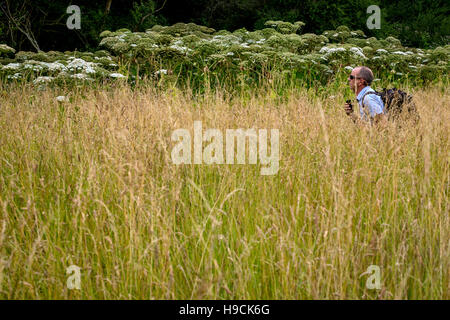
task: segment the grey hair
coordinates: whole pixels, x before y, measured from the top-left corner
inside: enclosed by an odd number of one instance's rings
[[[374,78],[373,73],[370,68],[363,66],[361,66],[359,72],[358,76],[366,81],[367,85],[370,85],[372,82]]]

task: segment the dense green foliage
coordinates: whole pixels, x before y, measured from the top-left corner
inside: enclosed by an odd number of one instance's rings
[[[154,81],[160,86],[186,85],[200,91],[212,87],[222,87],[240,91],[257,86],[266,81],[292,85],[321,86],[336,80],[345,80],[349,72],[358,65],[366,65],[374,70],[377,85],[394,81],[422,84],[447,78],[450,68],[450,45],[433,49],[405,48],[398,39],[390,36],[385,39],[369,38],[360,30],[351,30],[343,25],[334,30],[325,30],[323,34],[301,33],[305,26],[303,22],[266,21],[265,28],[251,32],[243,28],[231,32],[224,30],[219,31],[200,25],[178,23],[168,27],[156,25],[144,32],[132,32],[126,28],[115,31],[103,31],[100,36],[99,50],[92,52],[53,51],[36,53],[16,50],[5,45],[0,45],[0,76],[8,81],[31,81],[39,85],[50,82],[64,84],[82,81],[125,79],[132,83],[144,78]]]
[[[303,32],[319,34],[326,30],[334,29],[341,25],[345,25],[352,29],[361,29],[370,37],[384,38],[391,36],[398,38],[404,45],[425,48],[448,44],[450,32],[449,3],[444,0],[391,1],[383,0],[331,1],[325,0],[305,1],[283,0],[188,0],[184,1],[164,0],[125,0],[95,1],[79,0],[75,2],[56,0],[1,0],[0,9],[0,43],[5,43],[19,50],[29,50],[33,49],[27,35],[20,31],[19,27],[5,16],[7,9],[22,28],[34,37],[42,50],[90,50],[96,48],[99,40],[98,35],[100,30],[116,30],[122,28],[142,32],[156,24],[171,25],[180,22],[188,23],[192,22],[219,30],[233,30],[244,27],[248,30],[262,29],[266,20],[281,20],[290,22],[303,21],[307,24]],[[66,23],[68,16],[66,9],[69,4],[77,4],[81,9],[82,21],[80,30],[68,30]],[[367,30],[366,21],[369,16],[366,12],[368,5],[378,5],[381,9],[381,30]]]

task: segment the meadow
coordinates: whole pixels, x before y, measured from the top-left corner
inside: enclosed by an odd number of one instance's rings
[[[124,83],[97,89],[86,86],[71,88],[58,87],[37,91],[34,85],[1,84],[0,129],[0,298],[5,299],[440,299],[448,299],[449,223],[448,213],[450,101],[446,83],[420,88],[407,88],[414,95],[420,117],[416,125],[406,121],[389,122],[383,127],[355,125],[341,109],[349,91],[343,83],[330,86],[330,91],[320,93],[308,87],[287,88],[281,97],[271,82],[259,89],[232,95],[223,89],[207,90],[202,96],[176,87],[165,89],[143,83],[134,88]],[[178,128],[192,128],[194,120],[201,120],[207,128],[276,128],[280,130],[280,168],[276,175],[262,176],[258,165],[173,165],[171,133]],[[81,268],[81,290],[68,288],[66,270],[71,264]],[[381,270],[381,289],[368,289],[366,271],[373,264]],[[56,100],[63,94],[66,100]]]

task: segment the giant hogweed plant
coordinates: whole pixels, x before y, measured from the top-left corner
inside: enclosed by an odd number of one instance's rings
[[[107,81],[126,78],[131,82],[144,78],[153,79],[159,84],[187,84],[192,87],[217,86],[237,87],[242,86],[256,86],[265,81],[280,77],[290,82],[313,86],[327,83],[358,65],[366,65],[373,69],[377,77],[391,81],[406,81],[420,84],[446,77],[449,71],[450,45],[429,50],[404,47],[398,39],[389,36],[385,39],[367,38],[363,31],[341,26],[334,30],[327,30],[320,35],[309,33],[301,35],[302,22],[267,21],[263,30],[249,31],[243,28],[234,31],[216,30],[191,23],[178,23],[171,26],[156,25],[144,32],[132,32],[127,29],[102,32],[99,47],[104,50],[93,52],[49,52],[45,53],[17,52],[5,45],[0,45],[0,76],[7,81],[32,81],[36,83]]]

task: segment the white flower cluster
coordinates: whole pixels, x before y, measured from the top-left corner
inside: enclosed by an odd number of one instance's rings
[[[94,68],[98,65],[97,63],[89,62],[84,61],[84,60],[79,58],[71,57],[71,61],[67,64],[67,69],[72,72],[77,71],[82,71],[82,73],[91,74],[95,73],[96,72]]]
[[[167,75],[168,71],[166,69],[162,69],[155,72],[156,75],[160,75],[162,74]]]
[[[357,56],[365,60],[366,59],[368,58],[363,54],[363,53],[361,48],[355,47],[351,47],[353,48],[350,48],[351,53],[352,52]]]
[[[16,61],[2,64],[0,59],[0,77],[5,73],[6,79],[13,80],[18,80],[32,78],[34,84],[43,84],[51,82],[58,79],[65,80],[71,80],[92,81],[96,79],[101,79],[106,77],[118,79],[119,78],[126,79],[126,76],[116,71],[118,65],[114,63],[115,59],[106,52],[99,52],[99,57],[89,53],[83,53],[65,54],[57,52],[42,53],[22,52],[16,54]]]
[[[49,76],[41,76],[37,78],[33,81],[34,84],[38,84],[50,82],[53,80],[54,80],[54,78]]]
[[[110,73],[109,76],[113,78],[119,78],[126,79],[127,77],[119,73]]]
[[[59,102],[66,102],[70,100],[65,96],[57,96],[55,99]]]

